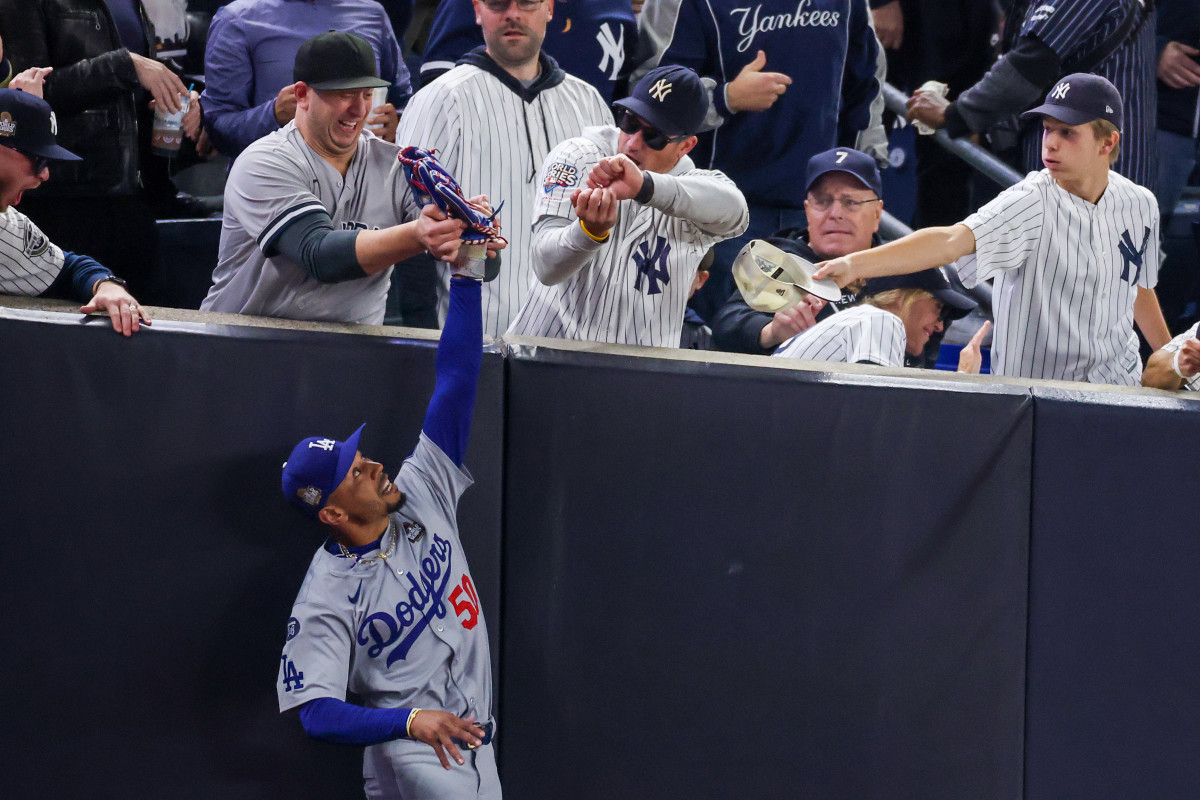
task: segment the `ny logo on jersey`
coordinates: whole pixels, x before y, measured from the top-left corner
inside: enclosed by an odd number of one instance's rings
[[[654,250],[651,251],[648,242],[641,242],[632,256],[637,268],[637,276],[635,280],[635,289],[642,292],[643,278],[648,284],[647,294],[653,295],[661,293],[659,281],[665,284],[670,282],[670,277],[666,265],[666,261],[671,249],[665,237],[658,236]]]
[[[600,26],[596,39],[602,50],[602,57],[598,68],[602,73],[611,62],[611,72],[609,76],[609,80],[615,81],[624,63],[624,27],[618,26],[619,38],[614,36],[607,21]]]
[[[1123,258],[1123,266],[1121,280],[1127,281],[1132,285],[1137,283],[1143,264],[1143,259],[1148,246],[1151,231],[1149,227],[1144,227],[1144,234],[1140,249],[1136,249],[1127,229],[1121,235],[1121,240],[1118,244],[1118,248]],[[1131,264],[1137,268],[1130,279],[1130,268]]]
[[[1050,18],[1055,12],[1055,7],[1052,5],[1039,5],[1033,12],[1030,17],[1030,22],[1034,22],[1043,21]]]
[[[1050,93],[1050,97],[1059,100],[1064,100],[1071,87],[1069,82],[1063,82],[1054,87],[1054,88]]]
[[[664,101],[666,97],[672,90],[674,84],[667,82],[665,78],[657,81],[650,89],[650,93],[654,98],[660,102]]]

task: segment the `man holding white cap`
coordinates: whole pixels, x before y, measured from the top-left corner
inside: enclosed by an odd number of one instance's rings
[[[1135,321],[1155,350],[1171,339],[1153,290],[1159,267],[1159,212],[1153,194],[1110,169],[1119,152],[1123,114],[1120,94],[1106,78],[1078,72],[1065,77],[1049,91],[1045,103],[1025,114],[1042,119],[1042,158],[1045,168],[1011,187],[959,225],[923,229],[887,245],[830,261],[815,275],[844,285],[857,279],[908,273],[957,260],[959,277],[968,288],[995,277],[996,327],[991,356],[994,374],[1139,386],[1142,370]]]

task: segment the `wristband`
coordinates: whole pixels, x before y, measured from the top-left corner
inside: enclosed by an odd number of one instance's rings
[[[649,172],[644,170],[642,173],[643,181],[642,185],[638,192],[633,199],[636,202],[642,205],[646,204],[652,199],[654,192],[654,183]]]
[[[423,709],[417,708],[413,708],[409,713],[406,724],[406,735],[408,738],[412,738],[411,726],[416,716]]]
[[[1172,368],[1176,375],[1186,383],[1196,377],[1196,375],[1185,375],[1181,370],[1179,365],[1182,348],[1175,351],[1172,361]]]
[[[590,231],[584,223],[582,219],[579,219],[579,224],[584,233],[592,240],[598,243],[605,243],[610,237],[611,231],[605,232],[603,236],[597,236]]]
[[[100,278],[93,283],[92,288],[92,294],[95,295],[98,290],[99,285],[104,282],[111,282],[127,289],[127,282],[124,280],[110,273],[110,274]]]

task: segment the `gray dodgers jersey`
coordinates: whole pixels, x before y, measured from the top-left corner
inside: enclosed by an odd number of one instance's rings
[[[1063,190],[1045,169],[1010,187],[963,222],[974,234],[977,252],[956,262],[961,281],[969,288],[995,276],[992,372],[1001,375],[1139,386],[1142,368],[1132,314],[1138,286],[1151,290],[1157,282],[1159,262],[1159,212],[1151,192],[1110,170],[1108,186],[1096,205]]]
[[[417,448],[401,467],[394,484],[408,496],[405,504],[390,518],[398,533],[393,555],[367,564],[319,549],[313,559],[291,612],[277,680],[277,693],[281,712],[322,696],[345,701],[348,690],[360,696],[365,706],[377,708],[432,708],[483,721],[490,718],[492,699],[491,667],[486,624],[459,537],[455,515],[458,499],[473,480],[422,432]],[[402,740],[367,747],[366,763],[404,750],[393,745],[413,743]],[[380,551],[389,546],[386,533]]]
[[[609,126],[587,128],[582,136],[562,142],[552,151],[543,166],[533,206],[534,238],[532,258],[557,257],[559,236],[570,236],[576,248],[593,251],[581,268],[561,283],[547,286],[532,278],[526,301],[507,333],[516,335],[550,337],[675,348],[679,345],[686,305],[698,265],[712,245],[743,232],[749,223],[746,203],[737,187],[722,172],[699,169],[684,155],[666,177],[655,176],[655,194],[646,206],[630,200],[619,202],[617,221],[607,242],[595,243],[580,228],[570,197],[577,189],[586,188],[589,171],[603,158],[617,154],[619,129]],[[566,229],[544,225],[548,217],[571,222]]]
[[[267,316],[300,320],[379,324],[383,322],[392,268],[366,277],[334,283],[321,283],[309,275],[303,267],[274,251],[279,236],[289,223],[319,208],[328,212],[336,229],[381,229],[415,219],[420,213],[398,159],[399,147],[364,131],[345,177],[305,143],[294,121],[250,145],[235,161],[225,189],[223,220],[218,259],[210,291],[201,306],[201,310]]]
[[[906,344],[906,333],[903,322],[897,315],[868,304],[860,304],[832,315],[806,330],[795,335],[781,345],[772,356],[780,357],[846,363],[856,363],[866,361],[883,366],[903,367]]]
[[[64,255],[60,248],[53,244],[30,219],[11,206],[0,214],[0,294],[35,296],[41,295],[54,283],[64,266]]]

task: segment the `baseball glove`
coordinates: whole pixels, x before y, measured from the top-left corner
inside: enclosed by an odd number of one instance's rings
[[[500,206],[488,216],[466,199],[460,186],[438,161],[435,156],[436,151],[426,151],[414,146],[407,146],[400,152],[399,159],[404,167],[406,176],[418,199],[421,204],[434,203],[444,214],[465,221],[468,230],[461,236],[464,242],[475,244],[490,242],[508,243],[500,234],[501,224],[496,218],[500,210]]]

